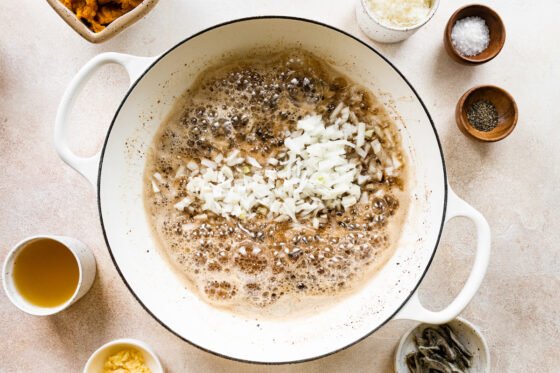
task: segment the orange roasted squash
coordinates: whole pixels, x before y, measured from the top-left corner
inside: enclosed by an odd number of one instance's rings
[[[66,7],[76,14],[77,18],[79,19],[94,32],[99,32],[116,19],[133,9],[140,4],[143,0],[60,0]]]

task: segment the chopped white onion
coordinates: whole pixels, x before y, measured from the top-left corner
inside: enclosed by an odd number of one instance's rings
[[[226,155],[219,154],[212,160],[202,159],[198,165],[194,160],[185,165],[191,172],[186,189],[188,196],[174,206],[182,212],[196,199],[201,202],[202,210],[226,217],[236,217],[240,219],[252,219],[258,213],[278,222],[291,221],[295,224],[300,219],[311,219],[313,228],[318,229],[320,224],[326,222],[326,210],[341,208],[347,209],[355,204],[367,202],[368,194],[360,189],[370,180],[382,181],[384,173],[390,177],[402,165],[395,152],[389,157],[380,140],[391,135],[377,126],[366,131],[366,123],[359,122],[355,114],[341,103],[331,112],[330,123],[326,124],[320,115],[308,116],[298,121],[296,130],[287,133],[284,142],[285,150],[266,160],[264,164],[274,166],[270,168],[263,167],[254,157],[242,155],[239,149],[235,149]],[[360,159],[348,157],[351,151],[364,160],[372,149],[381,165],[377,165],[374,157],[365,167]],[[195,220],[206,220],[207,214],[196,215]],[[361,174],[366,166],[368,172],[367,176]],[[176,176],[184,173],[184,168],[178,170]]]

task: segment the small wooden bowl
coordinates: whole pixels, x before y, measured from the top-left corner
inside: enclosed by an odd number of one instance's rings
[[[505,44],[506,34],[505,26],[497,13],[491,8],[481,5],[469,5],[457,10],[450,18],[445,29],[444,36],[444,45],[449,56],[457,62],[467,65],[479,65],[489,61],[496,57],[500,52]],[[477,16],[483,18],[488,26],[490,34],[490,42],[488,47],[484,51],[477,55],[473,56],[463,56],[456,50],[452,43],[451,33],[454,25],[458,20],[471,16]]]
[[[455,116],[457,125],[464,134],[480,141],[487,142],[495,142],[503,139],[509,135],[514,129],[518,120],[518,108],[516,103],[512,96],[506,91],[498,87],[490,85],[485,85],[472,88],[463,95],[457,103]],[[490,131],[486,132],[480,131],[473,127],[468,120],[467,113],[472,104],[480,100],[488,100],[496,107],[498,114],[498,123],[496,127]]]

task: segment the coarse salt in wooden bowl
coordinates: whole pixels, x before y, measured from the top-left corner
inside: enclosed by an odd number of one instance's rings
[[[512,133],[518,121],[518,108],[516,103],[512,96],[505,90],[496,86],[488,85],[474,87],[466,92],[457,103],[455,116],[457,125],[464,134],[475,139],[485,142],[495,142],[503,139]],[[498,115],[498,123],[495,128],[487,132],[477,130],[469,121],[468,116],[468,110],[476,102],[485,100],[491,102],[496,108]]]
[[[486,6],[477,4],[475,5],[469,5],[459,9],[452,15],[448,22],[444,32],[444,45],[447,52],[452,59],[459,63],[470,66],[483,64],[495,58],[500,52],[505,44],[506,34],[506,30],[503,22],[499,15],[492,9]],[[485,50],[478,54],[473,56],[466,56],[461,54],[453,45],[451,36],[453,28],[457,21],[467,17],[481,17],[485,22],[489,29],[490,37],[489,45]]]
[[[109,39],[116,35],[151,11],[159,0],[143,0],[140,4],[130,11],[119,17],[109,24],[101,31],[97,33],[91,30],[69,9],[59,0],[46,0],[49,4],[62,19],[75,31],[85,39],[92,43],[100,43]]]

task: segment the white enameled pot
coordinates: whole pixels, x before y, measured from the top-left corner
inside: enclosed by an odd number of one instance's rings
[[[213,27],[188,38],[160,56],[149,58],[113,53],[100,54],[87,63],[74,78],[64,95],[57,114],[55,133],[56,148],[62,159],[86,178],[97,189],[100,218],[107,245],[115,265],[132,293],[150,314],[179,337],[203,349],[228,358],[257,363],[287,363],[317,358],[338,351],[364,338],[392,319],[410,319],[428,323],[443,323],[455,318],[474,296],[484,277],[490,255],[490,229],[483,216],[453,193],[447,183],[444,161],[437,134],[426,108],[413,88],[393,65],[371,47],[344,32],[313,21],[282,17],[259,17],[234,21]],[[412,200],[398,247],[389,262],[358,291],[325,310],[290,320],[249,319],[210,306],[184,287],[155,248],[142,200],[143,176],[146,152],[160,123],[169,113],[175,101],[203,69],[223,56],[272,46],[299,46],[325,58],[337,68],[384,98],[389,110],[396,110],[402,120],[398,124],[410,160]],[[131,86],[115,115],[101,150],[91,158],[78,157],[69,150],[66,134],[69,113],[80,90],[99,67],[111,63],[121,64],[128,72]],[[469,217],[476,224],[478,241],[473,269],[464,286],[454,301],[442,311],[430,311],[420,303],[416,291],[432,260],[445,222],[457,216]]]

